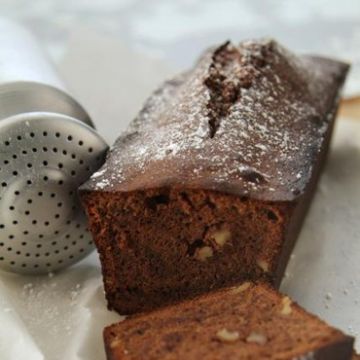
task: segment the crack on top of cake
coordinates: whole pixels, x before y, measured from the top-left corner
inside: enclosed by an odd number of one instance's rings
[[[239,47],[236,47],[227,41],[216,49],[213,53],[208,71],[208,75],[204,80],[204,85],[208,88],[210,96],[209,100],[207,104],[208,114],[209,134],[210,138],[214,137],[220,125],[221,121],[228,115],[233,104],[237,102],[241,95],[241,89],[249,89],[251,86],[255,77],[260,74],[259,69],[266,65],[266,53],[271,47],[272,41],[259,46],[249,45],[252,51],[246,51],[244,47],[242,52]]]

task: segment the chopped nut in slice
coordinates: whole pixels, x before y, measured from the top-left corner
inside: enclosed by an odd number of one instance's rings
[[[213,256],[213,249],[209,246],[205,246],[200,248],[195,252],[195,256],[198,260],[202,261],[206,261],[209,258]]]
[[[269,265],[265,260],[259,259],[257,262],[257,264],[265,273],[269,271]]]
[[[291,306],[292,302],[292,301],[289,297],[285,296],[282,300],[282,305],[281,314],[283,315],[287,315],[291,314],[292,310]]]
[[[250,287],[251,283],[249,282],[244,282],[244,283],[236,287],[233,287],[232,292],[236,294],[240,293],[244,291]]]
[[[238,340],[239,338],[239,333],[236,331],[230,331],[225,328],[223,328],[216,333],[217,338],[222,341],[225,342],[234,342]]]
[[[111,349],[112,348],[116,348],[120,345],[121,341],[117,339],[113,340],[110,344]]]
[[[264,345],[267,343],[267,339],[266,336],[260,333],[256,332],[251,332],[247,338],[246,337],[246,342],[251,343],[255,343],[260,345]]]
[[[231,233],[230,231],[226,229],[221,229],[223,230],[219,230],[213,233],[211,237],[213,238],[217,245],[218,245],[221,247],[223,247],[227,241],[229,241],[231,238]]]

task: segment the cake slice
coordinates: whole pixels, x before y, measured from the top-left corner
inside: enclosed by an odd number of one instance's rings
[[[167,82],[151,96],[138,116],[115,143],[104,165],[79,191],[88,216],[92,233],[100,256],[107,300],[110,307],[124,314],[148,310],[221,287],[234,285],[246,279],[261,279],[275,286],[279,285],[291,251],[313,194],[328,148],[341,90],[349,65],[333,60],[309,56],[295,56],[272,40],[246,41],[237,46],[227,43],[206,52],[192,70]]]
[[[221,359],[254,360],[350,360],[352,356],[353,338],[329,326],[319,319],[305,311],[287,297],[276,292],[266,285],[246,282],[240,286],[215,292],[152,312],[131,317],[124,321],[106,328],[104,332],[105,346],[108,360],[150,360],[154,359],[173,360]]]

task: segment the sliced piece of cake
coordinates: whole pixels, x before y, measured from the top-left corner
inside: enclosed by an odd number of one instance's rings
[[[351,360],[353,352],[353,338],[329,326],[315,316],[306,312],[286,296],[281,295],[266,285],[246,282],[239,286],[207,294],[200,297],[145,314],[136,315],[105,329],[104,336],[106,351],[108,360],[211,360],[264,360]]]
[[[90,227],[101,259],[106,295],[109,306],[124,314],[148,310],[221,287],[233,285],[247,279],[262,279],[278,287],[314,191],[328,149],[341,89],[349,66],[337,61],[316,57],[293,55],[273,41],[245,41],[237,46],[227,43],[205,53],[195,67],[186,74],[168,82],[151,96],[144,108],[125,133],[118,138],[103,167],[80,190],[80,195],[90,221]]]

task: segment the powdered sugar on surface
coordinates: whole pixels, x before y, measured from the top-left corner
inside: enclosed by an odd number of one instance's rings
[[[225,64],[218,65],[225,79],[223,85],[239,86],[239,94],[227,113],[219,119],[219,125],[214,136],[210,137],[209,114],[210,89],[203,84],[210,75],[210,66],[215,61],[213,49],[205,52],[194,69],[167,82],[151,96],[138,116],[115,143],[103,168],[92,176],[85,188],[109,191],[130,191],[138,189],[165,186],[178,186],[206,188],[271,200],[289,200],[302,193],[311,178],[313,163],[317,157],[332,118],[332,111],[335,107],[339,90],[338,79],[344,70],[344,65],[334,61],[295,56],[271,40],[245,41],[237,47],[227,45],[230,54],[239,53],[236,58],[227,59]],[[250,87],[241,87],[243,73],[253,77]]]

